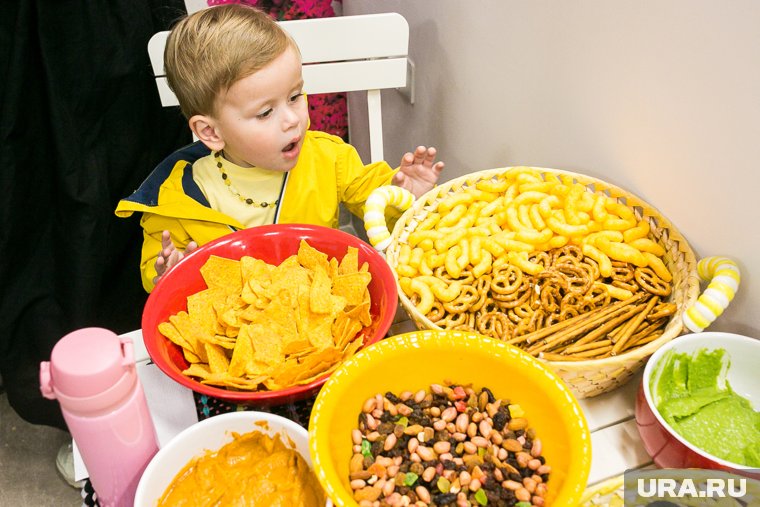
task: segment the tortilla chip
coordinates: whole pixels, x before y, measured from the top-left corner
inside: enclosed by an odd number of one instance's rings
[[[186,312],[182,311],[177,314],[170,317],[169,320],[189,345],[189,350],[199,357],[202,362],[208,362],[202,340],[201,338],[205,335],[205,331],[200,323],[190,318]]]
[[[248,371],[253,370],[254,351],[248,331],[249,326],[242,326],[235,343],[228,369],[229,375],[235,377],[242,377]]]
[[[200,271],[209,288],[188,297],[188,312],[178,312],[159,326],[159,332],[181,348],[190,365],[183,373],[199,379],[202,383],[237,390],[277,389],[309,383],[335,370],[342,360],[355,353],[363,344],[362,328],[371,325],[368,263],[358,266],[358,249],[349,246],[343,260],[333,259],[301,240],[298,252],[276,266],[245,255],[238,261],[211,255]]]
[[[360,304],[364,301],[364,296],[371,279],[371,273],[356,272],[351,274],[339,275],[334,281],[332,291],[334,295],[345,297],[348,305],[352,306]]]
[[[205,343],[204,346],[208,360],[209,368],[212,373],[227,373],[229,366],[229,360],[226,355],[225,350],[220,346],[208,343]]]
[[[338,270],[339,275],[354,273],[359,271],[358,262],[358,250],[356,247],[348,246],[346,254],[340,262]]]
[[[219,288],[224,290],[229,293],[240,293],[242,289],[242,277],[239,261],[213,255],[212,254],[200,269],[201,274],[209,288]]]
[[[161,334],[167,338],[172,342],[184,349],[190,349],[191,346],[187,340],[185,340],[176,328],[171,322],[163,322],[158,325],[158,329]]]
[[[332,306],[330,299],[332,283],[327,273],[323,267],[319,266],[314,271],[313,279],[310,290],[309,308],[312,313],[318,313],[323,314],[331,312]]]
[[[305,240],[301,240],[297,254],[298,262],[304,267],[311,270],[315,270],[319,266],[323,268],[326,272],[328,269],[328,255],[310,246]]]

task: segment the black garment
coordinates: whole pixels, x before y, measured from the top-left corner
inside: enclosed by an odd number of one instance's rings
[[[48,360],[54,344],[65,334],[80,327],[101,326],[119,333],[139,328],[142,309],[147,296],[142,289],[139,268],[142,234],[138,218],[118,219],[113,213],[119,199],[130,194],[165,156],[191,140],[190,130],[177,108],[161,108],[147,53],[147,41],[156,32],[165,30],[185,12],[183,0],[0,0],[0,219],[0,373],[10,403],[23,419],[33,423],[64,427],[57,402],[41,398],[38,379],[39,361]]]

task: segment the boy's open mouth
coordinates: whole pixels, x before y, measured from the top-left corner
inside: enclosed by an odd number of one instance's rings
[[[288,152],[292,150],[297,146],[297,142],[293,142],[284,147],[282,151],[284,152]]]

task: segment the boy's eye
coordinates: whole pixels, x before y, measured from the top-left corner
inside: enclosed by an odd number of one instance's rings
[[[300,92],[290,97],[290,101],[292,102],[296,102],[298,99],[304,95],[303,92]]]
[[[257,115],[257,118],[262,119],[269,117],[272,114],[273,110],[271,109],[269,109],[265,111],[264,112]]]

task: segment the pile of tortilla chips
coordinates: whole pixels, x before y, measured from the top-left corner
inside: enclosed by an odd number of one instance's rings
[[[336,368],[343,358],[351,356],[363,343],[360,331],[371,324],[368,263],[358,266],[358,249],[349,246],[341,262],[313,248],[302,239],[297,254],[287,258],[278,267],[245,255],[239,261],[211,255],[200,270],[208,288],[187,298],[187,312],[181,311],[158,326],[160,333],[181,347],[190,366],[182,373],[200,379],[202,383],[239,390],[275,390],[309,383]]]

